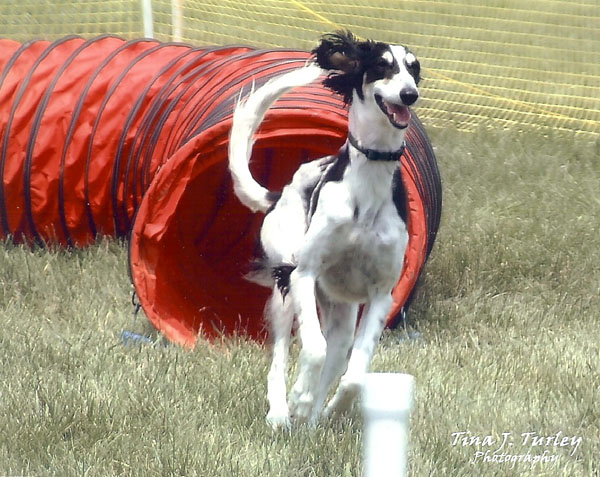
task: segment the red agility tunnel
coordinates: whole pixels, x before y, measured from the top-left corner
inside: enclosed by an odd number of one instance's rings
[[[306,64],[307,52],[288,50],[255,50],[248,47],[203,48],[145,40],[126,41],[111,35],[88,40],[70,36],[52,43],[40,41],[23,44],[0,39],[0,235],[21,240],[81,247],[92,242],[98,234],[130,237],[130,274],[141,304],[150,321],[171,340],[192,348],[199,333],[211,336],[236,332],[259,338],[265,334],[262,313],[268,291],[242,278],[255,251],[262,215],[250,213],[234,196],[227,166],[227,149],[234,105],[242,95],[277,75]],[[341,101],[318,83],[291,91],[276,102],[258,131],[252,158],[253,173],[268,188],[277,190],[287,183],[300,163],[338,151],[347,134],[347,113]],[[401,165],[409,202],[409,241],[404,270],[394,292],[395,304],[387,323],[394,326],[402,308],[406,306],[437,235],[441,208],[441,184],[433,150],[419,120],[413,116]]]

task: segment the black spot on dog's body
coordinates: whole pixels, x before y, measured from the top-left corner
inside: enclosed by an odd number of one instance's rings
[[[284,300],[289,292],[290,288],[290,278],[291,274],[296,267],[296,265],[287,264],[283,264],[272,268],[271,274],[277,286],[280,291]]]
[[[324,170],[323,174],[312,191],[309,198],[307,210],[307,214],[309,219],[314,215],[318,202],[321,190],[324,185],[329,182],[340,182],[343,178],[344,173],[350,161],[349,154],[347,146],[343,146],[340,150],[337,156],[333,156],[334,160],[329,163],[328,167]]]
[[[402,180],[401,171],[399,167],[394,173],[392,183],[392,196],[394,204],[399,215],[403,222],[408,225],[408,207],[406,190],[404,184]]]
[[[326,170],[324,178],[324,182],[338,182],[342,180],[345,171],[350,162],[348,148],[345,146],[341,148],[332,165]]]

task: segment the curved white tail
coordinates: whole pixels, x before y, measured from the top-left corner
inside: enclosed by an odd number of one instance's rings
[[[252,151],[253,137],[269,108],[279,97],[292,88],[309,84],[317,79],[324,71],[317,66],[312,64],[284,74],[269,81],[263,86],[250,94],[246,100],[238,104],[234,112],[232,128],[229,143],[229,169],[233,178],[234,192],[241,202],[254,212],[266,212],[273,203],[273,199],[269,191],[258,183],[253,177],[249,169],[249,163]]]

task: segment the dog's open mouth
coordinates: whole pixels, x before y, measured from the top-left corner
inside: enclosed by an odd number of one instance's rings
[[[396,104],[385,101],[380,95],[375,95],[376,102],[382,111],[388,118],[391,124],[396,128],[403,129],[407,127],[411,117],[411,113],[409,107],[404,105]]]

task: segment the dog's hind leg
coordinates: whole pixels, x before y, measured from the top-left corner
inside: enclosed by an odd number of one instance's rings
[[[337,390],[324,411],[326,417],[336,417],[348,411],[352,405],[359,392],[369,368],[374,351],[384,329],[387,315],[392,305],[392,299],[391,294],[377,296],[371,300],[364,310],[359,326],[347,369],[341,379]]]
[[[268,377],[267,396],[269,404],[269,409],[266,419],[269,425],[274,429],[289,428],[291,424],[286,396],[287,373],[290,339],[294,315],[290,302],[284,300],[279,289],[275,286],[272,294],[266,305],[265,314],[269,325],[272,348],[272,361]]]
[[[317,423],[324,403],[333,383],[337,381],[346,371],[354,338],[358,313],[358,305],[343,303],[331,303],[320,297],[319,302],[320,306],[322,326],[327,343],[327,353],[321,376],[321,380],[316,396],[312,420],[313,424]]]

